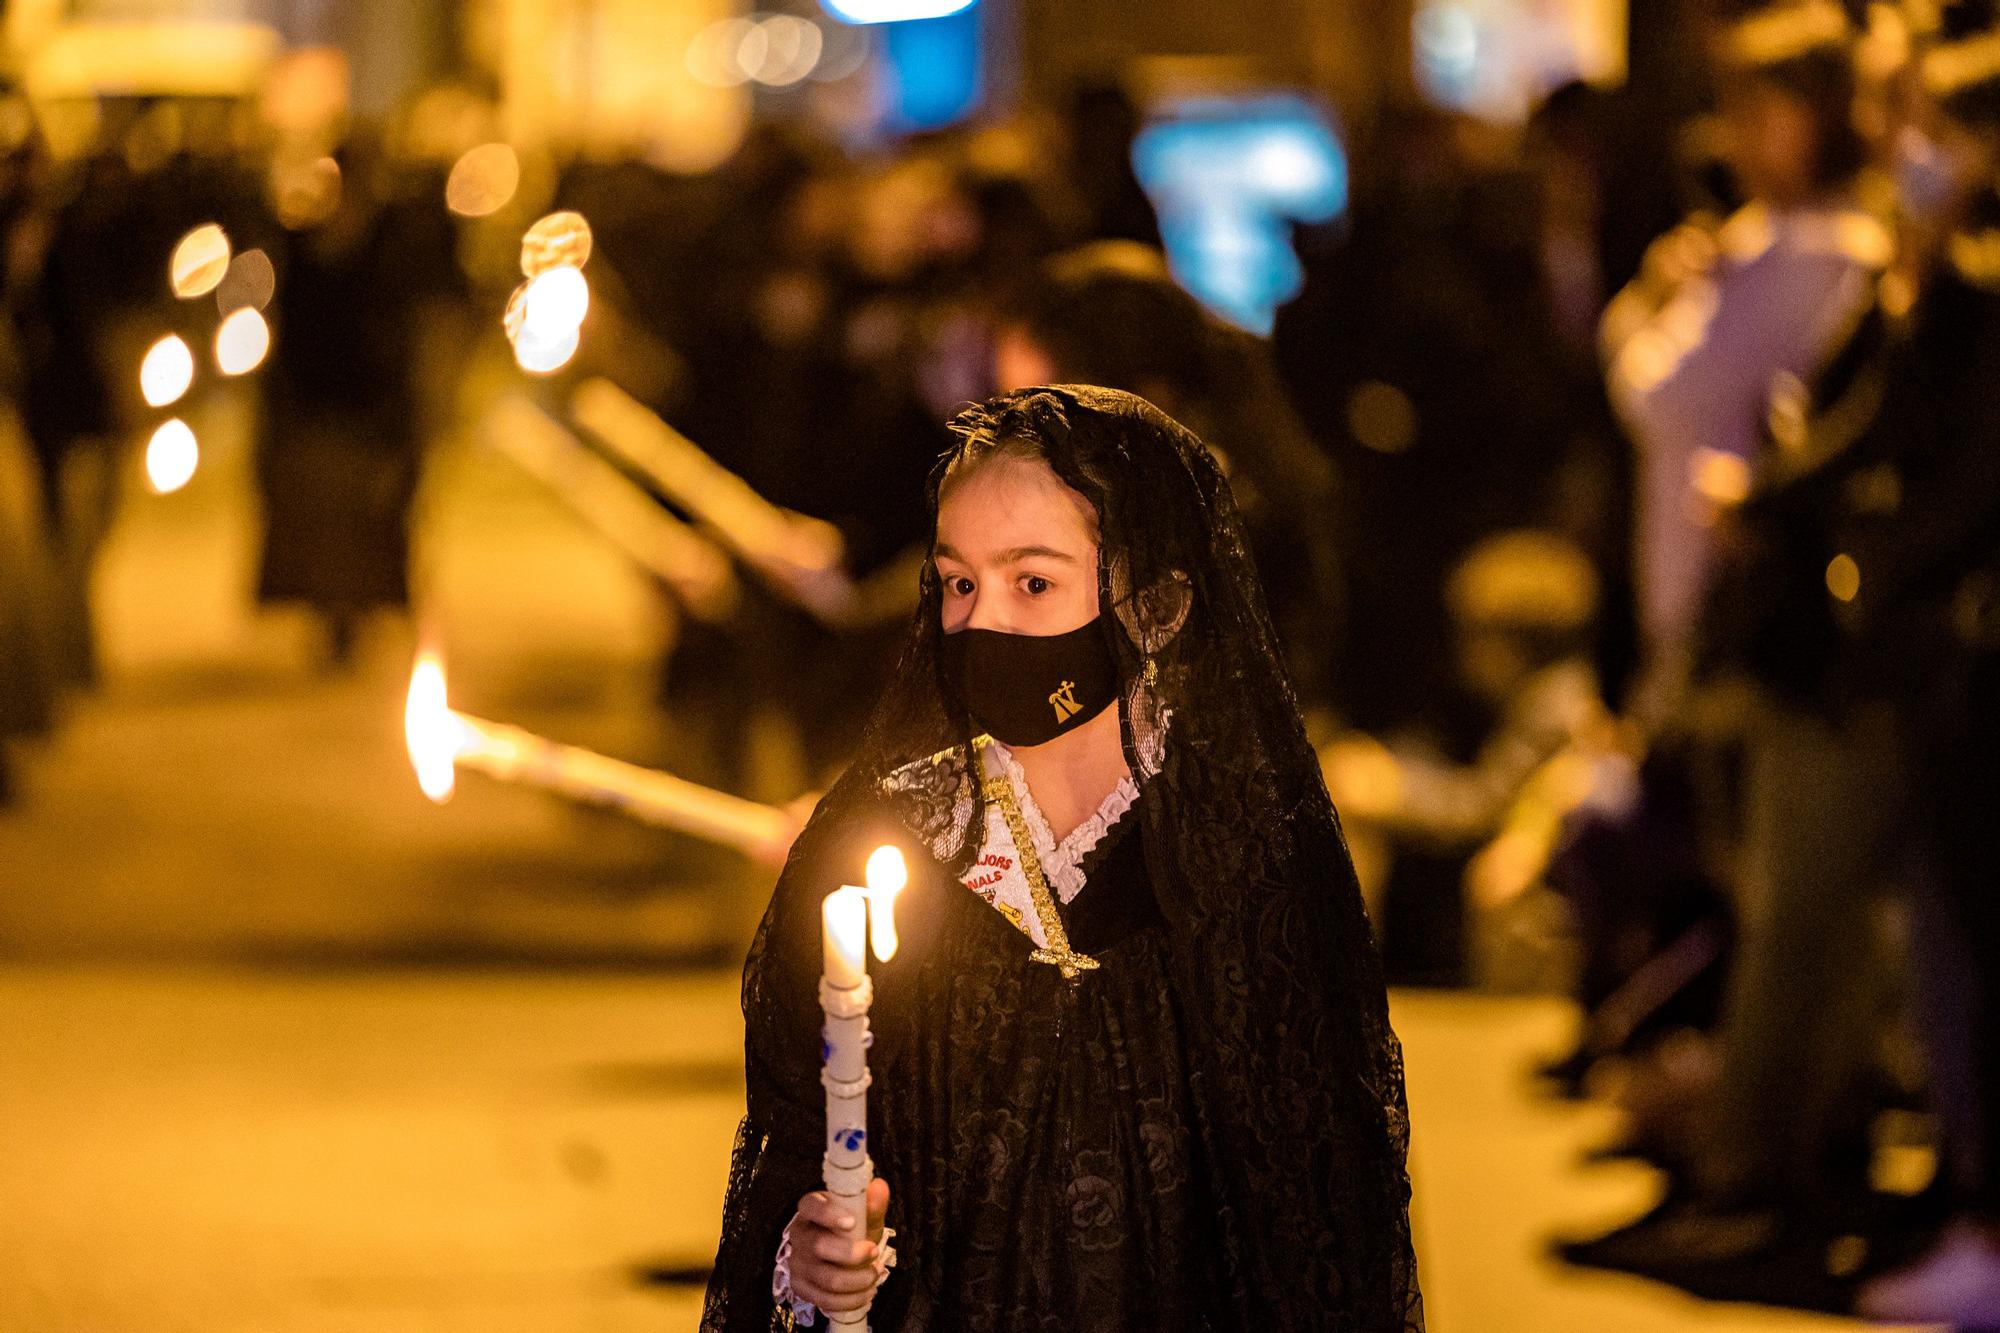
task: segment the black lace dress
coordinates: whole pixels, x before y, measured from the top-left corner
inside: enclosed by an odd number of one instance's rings
[[[899,1234],[900,1263],[877,1300],[885,1329],[1198,1329],[1212,1326],[1215,1201],[1195,1158],[1181,1028],[1135,816],[1127,813],[1083,859],[1085,887],[1060,909],[1073,949],[1096,958],[1101,966],[1068,981],[1052,966],[1030,961],[1031,941],[969,890],[948,926],[955,973],[905,1059],[881,1085],[884,1098],[920,1098],[930,1112],[876,1141],[882,1175],[946,1221],[942,1246],[904,1230]]]

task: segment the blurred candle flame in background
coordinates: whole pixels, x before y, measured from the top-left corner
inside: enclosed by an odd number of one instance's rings
[[[145,455],[145,464],[149,484],[155,493],[165,495],[180,490],[192,479],[199,462],[198,442],[191,428],[179,418],[171,418],[159,426],[150,438]]]
[[[143,358],[140,373],[141,392],[148,406],[161,407],[175,402],[187,392],[192,382],[194,370],[192,353],[185,341],[177,335],[168,335],[153,343]]]
[[[421,790],[434,802],[442,803],[449,799],[455,789],[455,759],[462,740],[462,728],[448,706],[446,679],[441,659],[433,652],[421,653],[412,674],[405,710],[405,737],[409,756]]]
[[[235,376],[254,370],[261,364],[269,350],[271,340],[269,326],[257,309],[246,306],[229,315],[216,330],[214,349],[217,366],[224,375]]]
[[[221,283],[230,266],[231,245],[223,229],[218,224],[208,223],[193,229],[177,243],[170,262],[170,282],[175,295],[183,299],[192,299],[211,293]]]
[[[551,374],[565,366],[578,350],[581,324],[589,311],[590,297],[588,283],[581,270],[592,252],[592,233],[588,223],[579,212],[560,211],[538,219],[523,236],[520,266],[529,280],[510,297],[502,321],[520,367],[534,374]]]
[[[269,256],[262,249],[252,249],[236,255],[214,293],[218,312],[226,316],[246,306],[262,310],[275,295],[275,268]]]
[[[485,217],[505,207],[513,198],[518,188],[521,174],[519,158],[512,147],[504,143],[485,143],[467,150],[453,165],[446,184],[446,203],[452,212],[465,217]]]

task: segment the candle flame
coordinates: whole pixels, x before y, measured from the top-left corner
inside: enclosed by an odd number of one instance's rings
[[[231,261],[231,245],[222,227],[214,223],[206,223],[190,231],[177,242],[170,261],[170,282],[175,295],[183,299],[191,299],[208,294],[222,282]]]
[[[876,849],[869,858],[866,868],[867,895],[870,905],[871,948],[877,958],[885,962],[893,958],[899,945],[894,913],[895,898],[907,884],[907,869],[900,851],[891,844]]]
[[[246,306],[236,310],[223,320],[215,335],[214,352],[218,367],[224,375],[235,376],[247,373],[262,363],[270,347],[270,328],[257,308]]]
[[[180,490],[192,479],[199,465],[199,448],[197,439],[185,422],[178,418],[171,418],[160,425],[150,437],[145,456],[145,464],[149,485],[156,494],[165,495]]]
[[[151,345],[141,361],[140,381],[142,395],[148,406],[161,407],[173,403],[186,393],[193,381],[194,365],[191,350],[183,339],[176,335],[167,335]]]
[[[421,789],[434,802],[442,803],[451,797],[455,783],[454,762],[463,740],[463,728],[447,704],[446,680],[441,662],[435,654],[421,653],[413,671],[405,712],[406,745]]]

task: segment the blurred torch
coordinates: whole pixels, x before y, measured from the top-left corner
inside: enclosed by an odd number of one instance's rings
[[[421,788],[433,801],[444,802],[453,793],[457,765],[588,804],[621,811],[647,824],[689,834],[737,850],[764,864],[781,864],[798,830],[798,820],[789,812],[686,781],[678,777],[542,738],[522,729],[470,717],[449,708],[443,666],[435,654],[420,654],[413,673],[405,711],[406,744]]]

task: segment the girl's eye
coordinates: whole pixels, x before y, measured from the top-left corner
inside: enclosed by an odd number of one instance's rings
[[[1023,580],[1023,588],[1032,596],[1038,596],[1048,591],[1051,585],[1047,579],[1037,575],[1027,575]]]
[[[969,596],[973,591],[973,584],[970,578],[961,575],[948,577],[944,582],[948,590],[960,596]]]

